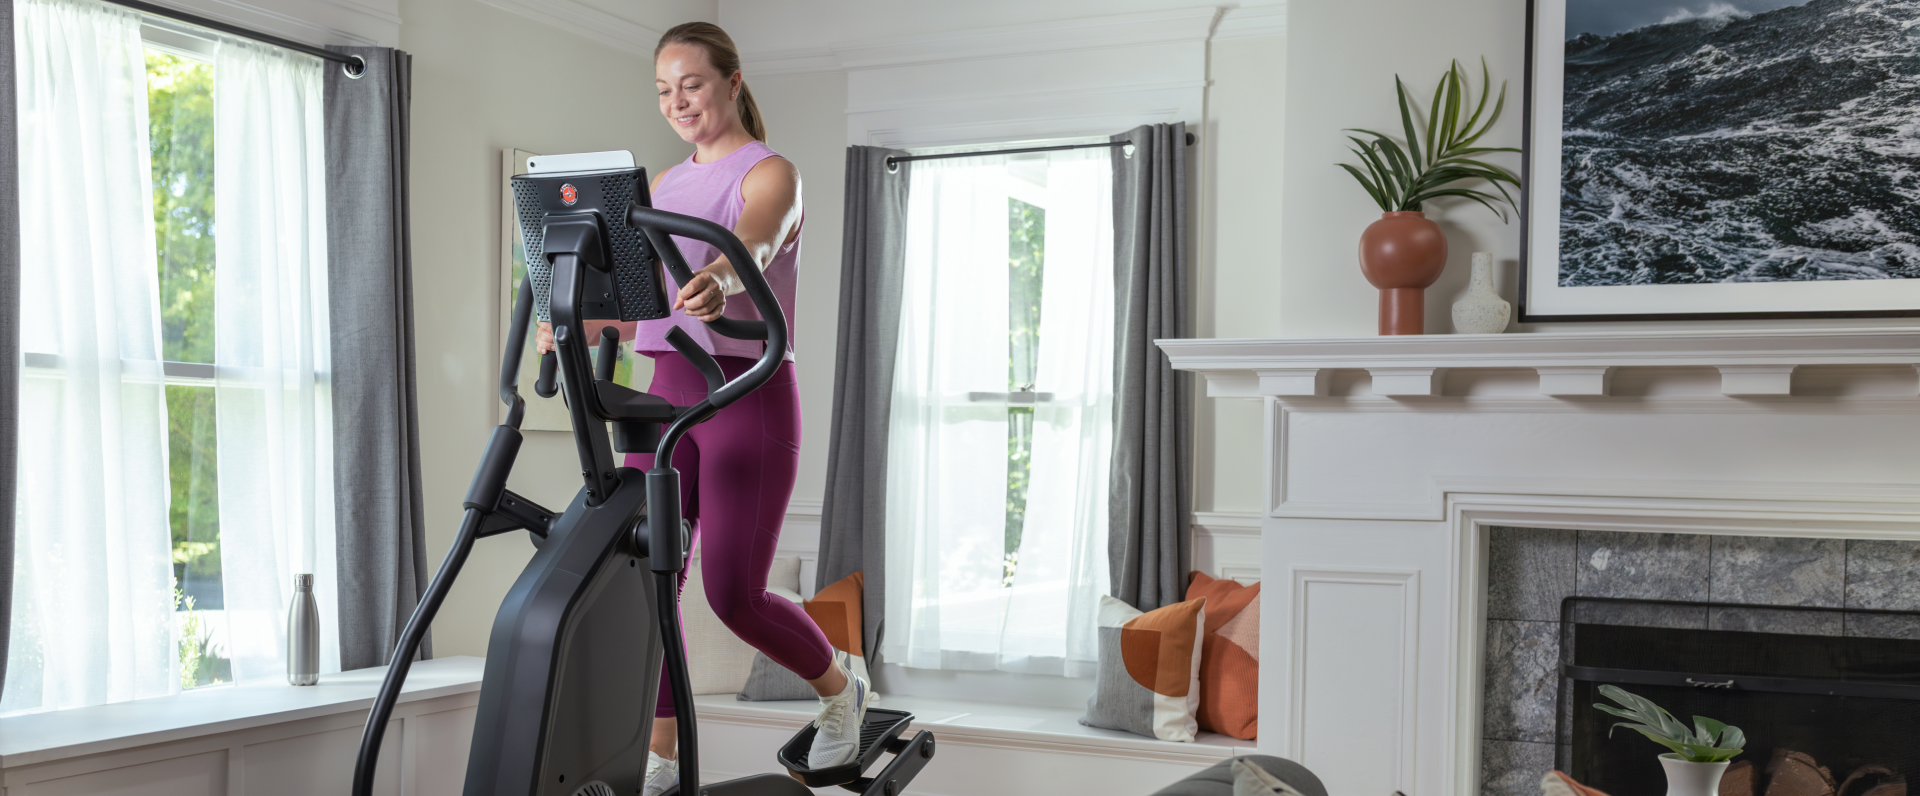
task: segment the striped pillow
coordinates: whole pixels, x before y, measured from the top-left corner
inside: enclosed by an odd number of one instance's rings
[[[1206,598],[1190,600],[1144,613],[1111,596],[1101,597],[1098,621],[1099,664],[1094,690],[1081,724],[1094,727],[1121,730],[1169,741],[1193,742],[1197,733],[1196,713],[1200,695],[1199,681]]]

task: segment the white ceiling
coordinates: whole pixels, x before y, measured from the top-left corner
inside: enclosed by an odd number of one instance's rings
[[[968,2],[937,0],[719,0],[718,19],[750,59],[761,54],[825,48],[831,45],[878,43],[892,38],[1074,19],[1211,6],[1226,8],[1284,5],[1285,0],[1001,0],[972,0]]]

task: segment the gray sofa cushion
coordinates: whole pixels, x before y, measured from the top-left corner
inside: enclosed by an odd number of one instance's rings
[[[1234,789],[1234,777],[1231,767],[1232,760],[1226,760],[1195,773],[1156,792],[1152,796],[1232,796]],[[1328,796],[1325,787],[1315,775],[1304,767],[1292,761],[1277,757],[1262,755],[1247,755],[1243,759],[1258,765],[1286,782],[1306,796]]]

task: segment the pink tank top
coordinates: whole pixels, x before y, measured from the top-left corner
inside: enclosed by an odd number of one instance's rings
[[[762,142],[754,141],[711,163],[697,163],[693,157],[667,171],[651,195],[654,208],[705,219],[732,230],[737,226],[744,204],[741,188],[745,176],[758,162],[778,155]],[[673,350],[665,337],[674,326],[682,327],[705,350],[713,355],[758,358],[764,350],[765,342],[730,338],[712,332],[705,324],[678,310],[665,319],[639,322],[636,329],[635,352],[664,352]],[[778,250],[763,273],[786,315],[789,331],[786,359],[793,360],[795,290],[800,243],[799,235]],[[697,271],[717,259],[719,251],[708,244],[674,236],[691,270]],[[744,320],[762,319],[745,292],[728,296],[724,316]],[[681,286],[663,270],[670,303]]]

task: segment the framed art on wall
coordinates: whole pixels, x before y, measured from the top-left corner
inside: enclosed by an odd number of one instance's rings
[[[1522,322],[1892,316],[1920,316],[1920,38],[1908,29],[1919,17],[1909,3],[1884,0],[1529,0],[1520,318]]]

